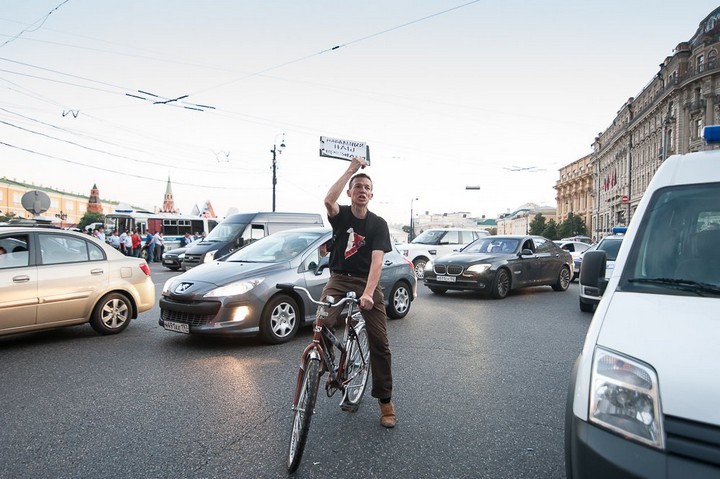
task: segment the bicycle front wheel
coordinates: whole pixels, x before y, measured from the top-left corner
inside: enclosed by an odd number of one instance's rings
[[[297,468],[300,462],[306,442],[312,416],[316,401],[319,383],[319,359],[315,358],[308,358],[305,363],[303,376],[300,386],[301,388],[297,406],[294,410],[292,428],[288,452],[288,460],[287,467],[289,472],[294,472]]]
[[[343,402],[342,407],[351,411],[356,411],[363,396],[365,390],[370,369],[369,356],[368,338],[364,320],[360,319],[355,327],[356,334],[350,337],[347,352],[345,368],[346,374],[346,382],[344,388]]]

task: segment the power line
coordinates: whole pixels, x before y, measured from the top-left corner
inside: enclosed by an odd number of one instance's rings
[[[19,32],[18,34],[4,42],[0,47],[0,48],[17,39],[23,34],[27,32],[32,32],[36,31],[42,27],[52,13],[57,10],[62,6],[70,0],[65,0],[62,2],[45,15],[25,29]],[[32,26],[40,22],[36,27],[32,28]]]
[[[161,183],[165,183],[167,179],[159,179],[106,168],[95,165],[91,165],[84,163],[39,152],[0,141],[0,145],[55,160],[77,165],[96,170],[108,172],[130,177],[157,182]],[[249,187],[245,186],[239,187],[226,187],[215,185],[204,185],[200,184],[179,182],[174,180],[173,183],[174,184],[199,188],[205,188],[217,190],[236,190],[240,191],[253,190],[267,190],[270,188],[264,187]]]

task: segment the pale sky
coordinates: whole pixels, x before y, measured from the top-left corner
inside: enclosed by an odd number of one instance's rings
[[[590,153],[592,140],[612,122],[619,108],[649,82],[678,43],[691,39],[701,21],[719,5],[707,0],[504,1],[337,1],[41,0],[2,0],[0,7],[0,176],[86,195],[95,182],[103,198],[148,207],[161,206],[168,176],[172,179],[175,204],[185,213],[209,199],[220,217],[233,207],[241,211],[272,210],[272,152],[284,136],[286,147],[277,160],[276,210],[322,212],[324,194],[349,163],[318,156],[320,135],[369,143],[375,195],[370,208],[393,223],[409,224],[411,198],[416,213],[468,212],[493,217],[528,202],[554,206],[558,169]],[[161,102],[187,95],[185,100],[160,104],[127,95],[153,98],[139,91],[155,94]],[[184,106],[207,105],[201,112]]]

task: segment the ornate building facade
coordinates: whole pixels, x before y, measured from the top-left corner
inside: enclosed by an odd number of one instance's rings
[[[698,151],[706,148],[702,140],[702,127],[720,123],[720,65],[718,59],[720,48],[720,7],[703,20],[694,36],[689,41],[678,44],[673,54],[663,61],[657,74],[636,97],[631,97],[621,108],[610,126],[596,137],[592,145],[593,197],[591,220],[587,225],[593,236],[599,238],[610,233],[613,226],[628,224],[651,178],[661,163],[670,155]]]
[[[591,230],[593,206],[593,186],[592,155],[588,155],[560,169],[560,177],[555,186],[557,206],[557,224],[565,221],[570,213],[582,218],[588,230]]]

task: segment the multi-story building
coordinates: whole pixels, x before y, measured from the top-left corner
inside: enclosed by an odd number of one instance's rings
[[[100,199],[98,188],[94,184],[89,196],[83,196],[78,194],[65,192],[52,188],[34,185],[5,178],[0,178],[0,215],[21,218],[31,218],[33,215],[24,209],[21,202],[23,195],[29,191],[38,190],[47,194],[50,199],[50,208],[41,216],[53,219],[61,226],[72,226],[78,223],[87,211],[108,212],[113,211],[118,203]]]
[[[555,186],[557,193],[556,197],[557,205],[557,223],[563,223],[571,213],[583,219],[586,226],[590,231],[593,208],[593,184],[592,155],[588,155],[563,167],[559,171],[560,177]]]
[[[528,203],[521,206],[514,211],[499,216],[497,220],[497,234],[502,235],[506,234],[521,235],[529,234],[531,224],[537,214],[541,214],[547,221],[553,220],[557,222],[556,209],[548,206],[542,206],[532,203]]]
[[[689,41],[679,43],[673,53],[661,63],[659,71],[637,96],[630,98],[621,108],[610,126],[595,138],[591,160],[593,175],[593,195],[591,220],[588,226],[593,235],[599,238],[609,233],[612,227],[629,222],[651,178],[664,159],[673,154],[682,154],[707,148],[702,141],[702,128],[707,125],[720,123],[720,65],[717,60],[720,49],[720,8],[717,8],[701,22],[696,33]],[[558,194],[558,202],[565,200]]]

